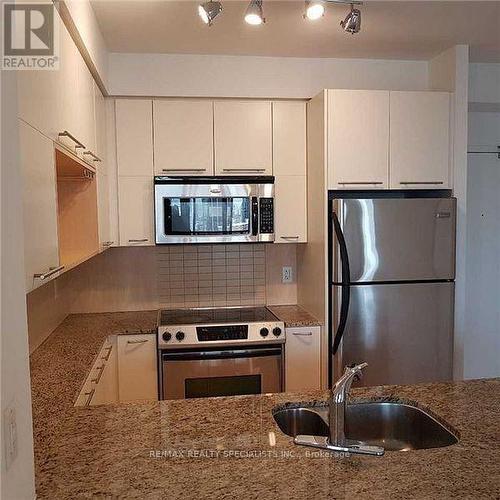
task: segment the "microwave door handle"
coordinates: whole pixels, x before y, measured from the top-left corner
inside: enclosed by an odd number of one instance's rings
[[[171,202],[170,198],[163,198],[164,208],[164,231],[167,236],[172,234],[172,211]]]
[[[333,225],[338,242],[341,262],[342,274],[341,302],[339,323],[336,331],[332,348],[333,354],[334,356],[337,352],[343,336],[347,320],[350,300],[350,269],[348,252],[345,240],[337,214],[334,211],[333,216]]]
[[[251,200],[252,206],[252,235],[257,237],[259,228],[258,225],[259,214],[258,209],[258,198],[256,197],[252,197],[252,202]]]

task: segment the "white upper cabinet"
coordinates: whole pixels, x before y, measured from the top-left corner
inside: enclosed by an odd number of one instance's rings
[[[277,176],[275,179],[275,243],[298,243],[307,241],[307,191],[306,176]]]
[[[281,101],[273,103],[273,172],[275,176],[275,243],[294,243],[307,241],[306,170],[306,102],[289,102]]]
[[[150,245],[154,244],[153,227],[154,208],[153,193],[153,180],[151,175],[142,177],[119,177],[118,182],[119,225],[120,243],[121,246],[133,246]]]
[[[446,92],[390,92],[390,187],[395,189],[430,188],[451,188],[450,179],[450,94]]]
[[[20,145],[23,180],[23,199],[25,268],[26,292],[44,283],[44,278],[34,278],[34,274],[44,274],[56,269],[59,265],[58,232],[57,219],[57,200],[54,149],[52,141],[26,123],[19,120]]]
[[[110,212],[109,187],[108,176],[98,170],[97,174],[98,208],[98,222],[99,244],[101,249],[111,246]]]
[[[271,102],[257,101],[215,101],[214,106],[215,164],[215,171],[217,175],[272,175],[272,133]]]
[[[273,103],[273,173],[275,176],[286,175],[306,175],[306,103],[298,101],[294,102],[281,101]]]
[[[328,189],[372,189],[389,187],[389,91],[342,90],[328,90]]]
[[[95,153],[101,160],[101,162],[96,162],[96,167],[98,171],[107,172],[106,145],[106,105],[105,100],[97,84],[94,82],[93,88],[94,92],[94,102],[95,124]]]
[[[213,102],[205,100],[154,100],[153,105],[154,135],[154,162],[156,175],[213,175]]]
[[[153,176],[153,140],[152,117],[152,101],[148,99],[117,99],[115,103],[116,123],[116,136],[118,175],[123,176]]]

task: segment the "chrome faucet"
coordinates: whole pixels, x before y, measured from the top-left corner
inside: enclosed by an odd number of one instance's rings
[[[346,367],[344,373],[334,385],[332,388],[329,403],[329,437],[301,435],[294,437],[295,444],[324,449],[331,451],[347,453],[381,456],[384,454],[384,448],[376,446],[370,446],[363,443],[352,440],[346,438],[345,433],[346,408],[348,400],[350,387],[356,376],[361,376],[363,368],[369,365],[365,362],[351,367]]]

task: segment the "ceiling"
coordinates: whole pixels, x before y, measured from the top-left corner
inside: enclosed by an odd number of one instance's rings
[[[355,35],[346,34],[338,25],[350,9],[348,5],[328,4],[325,16],[316,23],[303,19],[304,2],[295,0],[281,1],[264,0],[264,14],[267,22],[260,26],[249,26],[242,20],[248,2],[236,0],[222,0],[223,11],[210,27],[202,23],[197,14],[197,2],[161,0],[91,0],[95,12],[108,48],[112,52],[241,55],[305,57],[376,58],[397,59],[428,59],[456,44],[469,44],[471,48],[471,61],[500,62],[500,1],[366,1],[362,7],[362,31]]]

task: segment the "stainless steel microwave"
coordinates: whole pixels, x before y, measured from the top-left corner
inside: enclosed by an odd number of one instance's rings
[[[155,239],[157,244],[194,243],[270,242],[274,241],[274,176],[248,177],[177,177],[159,176],[154,179],[155,201]]]

